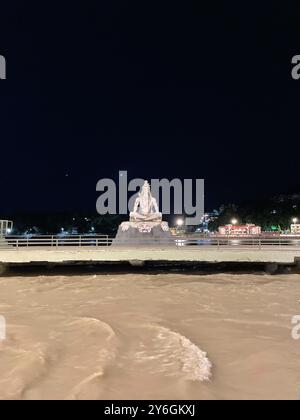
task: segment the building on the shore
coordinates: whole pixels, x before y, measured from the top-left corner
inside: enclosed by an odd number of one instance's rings
[[[4,220],[0,220],[0,237],[4,237],[6,235],[11,233],[13,228],[13,223],[12,221]]]
[[[261,233],[261,227],[254,224],[237,225],[229,224],[228,225],[222,226],[219,227],[219,234],[229,236],[229,235],[234,236],[255,235],[260,235]]]
[[[291,227],[291,233],[294,234],[300,234],[300,224],[292,224]]]

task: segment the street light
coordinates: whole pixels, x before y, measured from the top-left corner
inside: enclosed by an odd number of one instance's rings
[[[181,233],[182,234],[184,233],[184,229],[183,228],[184,224],[184,220],[182,218],[178,218],[176,221],[176,233],[179,234]]]
[[[298,222],[298,217],[297,219],[296,217],[292,219],[293,224],[297,224]]]
[[[184,223],[183,219],[177,219],[176,223],[178,227],[182,227]]]
[[[231,224],[233,225],[237,225],[238,221],[235,217],[234,219],[231,220]]]

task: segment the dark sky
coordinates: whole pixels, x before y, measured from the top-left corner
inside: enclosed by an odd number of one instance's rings
[[[106,1],[95,0],[78,2],[14,1],[1,5],[0,28],[0,53],[7,58],[7,81],[0,80],[1,142],[0,186],[1,190],[0,213],[19,209],[44,210],[94,209],[97,196],[95,189],[98,178],[117,176],[119,170],[128,169],[129,177],[154,178],[206,178],[206,208],[210,209],[224,202],[233,202],[290,190],[294,185],[299,187],[300,127],[300,82],[291,78],[291,58],[300,52],[300,15],[299,2],[242,2],[228,1],[216,2],[186,1],[182,2]]]

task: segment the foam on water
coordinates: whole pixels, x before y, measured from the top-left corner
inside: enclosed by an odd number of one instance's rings
[[[211,373],[212,365],[208,358],[206,353],[193,343],[186,337],[176,332],[164,327],[161,327],[157,335],[158,340],[161,340],[163,346],[172,347],[176,347],[176,352],[182,365],[182,369],[187,379],[195,381],[208,381],[211,377]]]
[[[38,342],[31,328],[20,325],[16,326],[10,325],[9,333],[6,341],[1,343],[0,350],[1,361],[0,368],[0,399],[34,399],[47,398],[48,387],[53,388],[53,395],[59,398],[65,396],[69,399],[79,398],[91,388],[95,387],[94,382],[103,376],[106,367],[111,363],[115,356],[116,335],[114,331],[110,325],[98,319],[90,317],[72,317],[67,321],[58,324],[46,334],[40,334]],[[62,377],[68,382],[69,387],[61,382]]]
[[[133,354],[131,353],[127,356],[130,360],[141,367],[145,373],[152,374],[159,374],[165,376],[181,377],[186,380],[198,381],[202,382],[210,380],[212,365],[205,352],[183,335],[163,326],[151,325],[143,325],[142,330],[136,331],[136,335],[139,335],[139,342],[135,344],[135,348]]]

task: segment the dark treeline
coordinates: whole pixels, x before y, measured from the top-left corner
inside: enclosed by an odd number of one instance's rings
[[[101,216],[94,213],[85,212],[75,213],[67,213],[63,212],[59,213],[27,213],[21,212],[19,213],[11,214],[6,217],[3,214],[1,218],[6,218],[14,221],[14,226],[13,234],[37,234],[46,235],[57,234],[63,232],[67,233],[80,234],[94,233],[97,234],[107,234],[112,235],[116,233],[118,226],[122,221],[121,217],[117,215],[109,215]]]
[[[240,204],[233,204],[223,205],[220,210],[220,215],[215,221],[211,222],[209,228],[212,230],[216,230],[220,225],[229,224],[233,218],[237,219],[239,223],[253,223],[261,226],[264,231],[281,230],[289,229],[292,222],[293,218],[298,218],[300,223],[300,194],[292,194],[290,195],[280,195],[272,198],[245,202]]]
[[[7,215],[2,213],[0,219],[6,219],[13,220],[14,224],[14,234],[36,234],[47,235],[62,233],[85,234],[90,233],[114,235],[117,231],[119,225],[123,220],[128,220],[128,216],[110,215],[101,216],[93,212],[86,211],[77,212],[37,213],[29,212],[20,212]],[[280,195],[272,198],[268,198],[260,200],[254,200],[237,204],[228,204],[221,206],[219,217],[209,224],[210,231],[216,231],[220,225],[229,224],[233,218],[237,219],[239,223],[253,223],[261,226],[264,231],[281,230],[289,229],[293,219],[297,217],[300,223],[300,194],[292,194],[290,195]],[[164,216],[164,219],[169,221],[171,225],[174,224],[173,218]]]

